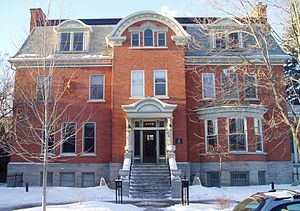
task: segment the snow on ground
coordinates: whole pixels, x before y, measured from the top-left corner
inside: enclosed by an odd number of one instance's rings
[[[99,187],[86,188],[53,187],[47,187],[47,202],[50,204],[64,204],[62,205],[55,205],[49,206],[50,210],[84,210],[82,211],[99,210],[101,211],[106,210],[117,210],[129,210],[138,211],[143,209],[126,203],[127,200],[133,201],[132,199],[125,197],[123,199],[125,203],[123,205],[112,203],[115,199],[115,191],[105,187]],[[191,202],[189,206],[183,206],[179,204],[167,208],[164,210],[169,211],[204,210],[210,211],[225,210],[231,210],[237,202],[257,192],[264,192],[269,190],[270,186],[266,185],[262,186],[227,187],[217,188],[208,188],[198,185],[196,186],[190,186],[190,200]],[[3,208],[18,206],[34,205],[36,206],[41,203],[41,197],[42,187],[30,187],[29,192],[25,192],[25,187],[11,188],[0,186],[0,210]],[[276,185],[275,188],[280,189],[291,189],[300,192],[300,186],[282,185]],[[220,200],[231,201],[229,207],[224,209],[220,209]],[[37,208],[25,209],[31,211],[40,210],[41,208]]]

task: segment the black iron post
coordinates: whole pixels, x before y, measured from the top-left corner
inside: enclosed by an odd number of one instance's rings
[[[182,196],[181,199],[182,197],[182,205],[189,205],[189,179],[185,178],[183,179],[182,180],[182,188],[181,192]]]
[[[26,189],[25,187],[27,193],[29,190],[29,185],[30,184],[26,183]]]
[[[271,182],[271,190],[274,190],[275,188],[274,182]]]
[[[123,203],[122,196],[122,178],[121,180],[119,176],[118,179],[115,180],[116,192],[116,203],[121,203],[121,204]]]

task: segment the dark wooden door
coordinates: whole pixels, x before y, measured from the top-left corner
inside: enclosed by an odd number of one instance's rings
[[[146,163],[156,163],[156,132],[157,131],[153,130],[146,131],[148,130],[144,131],[143,132],[143,162]]]

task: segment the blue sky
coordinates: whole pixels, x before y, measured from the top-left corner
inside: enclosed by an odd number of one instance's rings
[[[117,17],[121,18],[138,11],[145,10],[153,10],[159,12],[166,12],[174,16],[218,16],[223,16],[223,13],[211,5],[210,0],[52,0],[50,7],[49,7],[49,0],[6,0],[2,2],[0,12],[0,24],[2,33],[0,35],[0,53],[8,53],[12,56],[16,53],[29,33],[30,13],[29,8],[42,8],[45,13],[50,8],[49,15],[50,19],[69,19],[92,18],[102,18]],[[279,16],[273,12],[270,16],[274,18]],[[275,20],[274,23],[279,22]]]

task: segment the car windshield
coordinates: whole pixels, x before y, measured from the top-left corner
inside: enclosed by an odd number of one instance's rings
[[[262,207],[265,202],[264,197],[257,195],[256,195],[248,198],[239,203],[236,207],[234,207],[233,211],[255,211],[259,206]]]

